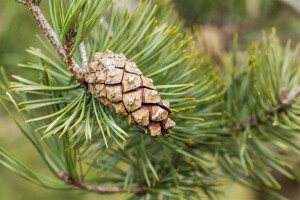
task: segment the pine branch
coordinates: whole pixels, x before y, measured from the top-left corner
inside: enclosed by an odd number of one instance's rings
[[[234,129],[239,131],[243,131],[247,128],[245,127],[256,128],[260,125],[263,124],[264,124],[268,121],[269,117],[270,116],[274,116],[276,113],[279,114],[283,112],[287,112],[290,107],[295,103],[297,99],[300,95],[300,86],[298,86],[295,91],[294,91],[290,97],[288,97],[286,88],[284,86],[281,90],[281,101],[280,103],[275,110],[271,111],[266,111],[262,116],[264,117],[255,116],[245,120],[239,123]]]
[[[22,3],[27,6],[28,9],[36,21],[40,28],[44,34],[48,39],[60,57],[62,61],[66,64],[73,77],[80,83],[83,83],[84,81],[83,71],[76,61],[72,58],[72,54],[68,51],[68,48],[65,49],[60,43],[58,38],[55,32],[45,17],[41,10],[39,6],[39,4],[32,0],[24,0],[20,3]]]
[[[133,132],[143,131],[129,129],[121,120],[115,121],[114,117],[102,103],[98,101],[85,91],[78,91],[79,84],[69,83],[69,74],[60,63],[56,66],[56,60],[52,61],[52,56],[31,50],[32,54],[38,56],[43,62],[27,65],[43,78],[37,82],[15,76],[16,82],[11,83],[12,87],[23,92],[29,91],[25,94],[13,93],[17,98],[16,102],[22,106],[23,111],[26,115],[24,119],[30,127],[28,135],[32,133],[38,143],[45,143],[47,148],[38,148],[40,152],[48,151],[45,157],[49,168],[57,176],[60,169],[69,169],[59,173],[59,184],[70,189],[103,194],[127,193],[137,195],[144,195],[147,191],[147,198],[155,199],[183,197],[200,199],[207,196],[212,197],[216,195],[215,176],[210,168],[205,165],[206,157],[186,148],[186,144],[199,135],[203,131],[202,124],[194,129],[190,129],[191,121],[200,119],[188,116],[196,106],[202,109],[203,101],[211,102],[217,100],[219,88],[210,88],[216,82],[207,63],[198,58],[196,54],[190,54],[191,50],[190,38],[179,32],[175,27],[162,24],[162,19],[154,17],[165,15],[149,2],[140,2],[131,16],[125,9],[117,9],[118,4],[110,4],[109,0],[81,1],[67,1],[66,5],[61,6],[63,1],[51,0],[49,4],[53,27],[66,56],[79,49],[80,55],[80,45],[85,37],[89,36],[86,46],[90,56],[96,51],[102,52],[106,49],[111,49],[117,52],[123,52],[138,64],[145,75],[153,78],[158,84],[158,89],[165,98],[172,102],[172,108],[173,116],[177,116],[179,125],[174,136],[167,140],[162,139],[158,142],[142,134],[126,138],[127,134],[121,127]],[[101,27],[93,29],[93,34],[89,34],[93,27],[94,21],[99,22],[100,16],[106,16],[109,21],[108,31]],[[76,167],[86,163],[90,164],[91,170],[83,174],[81,169]],[[43,97],[29,97],[28,94],[47,94]],[[43,117],[32,109],[44,109]],[[94,177],[97,182],[85,181],[86,177]],[[106,157],[100,156],[102,160],[98,162],[97,158],[103,153]],[[109,171],[107,175],[103,177],[103,171]],[[200,173],[201,177],[195,176],[196,171]],[[118,170],[119,165],[127,167]],[[48,140],[38,140],[42,137]],[[84,6],[83,2],[90,2]],[[198,188],[193,191],[189,188]],[[205,107],[205,113],[209,110]]]
[[[145,192],[143,188],[139,187],[134,188],[132,189],[128,189],[117,187],[107,187],[91,185],[84,183],[86,182],[78,181],[74,180],[68,173],[64,172],[60,171],[62,172],[59,172],[59,177],[61,177],[67,185],[71,186],[72,188],[77,189],[85,190],[90,192],[94,192],[102,194],[106,194],[123,193],[132,193],[138,195],[143,195]]]

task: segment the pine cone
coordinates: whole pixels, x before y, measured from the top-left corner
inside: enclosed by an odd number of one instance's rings
[[[116,113],[128,118],[129,124],[132,125],[136,124],[143,128],[146,132],[151,134],[151,136],[157,136],[161,135],[168,136],[170,133],[170,129],[175,126],[175,122],[168,118],[168,114],[170,113],[169,102],[161,100],[159,93],[155,89],[152,79],[144,77],[134,62],[129,62],[123,54],[115,54],[111,51],[107,50],[106,52],[102,53],[99,52],[95,53],[93,60],[89,65],[85,75],[85,81],[87,82],[89,91],[100,101],[105,105],[114,108]]]

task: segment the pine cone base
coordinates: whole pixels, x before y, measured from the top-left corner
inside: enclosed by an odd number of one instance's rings
[[[175,122],[168,118],[168,114],[170,113],[170,106],[169,102],[162,100],[158,92],[153,84],[153,80],[149,78],[144,77],[142,73],[134,62],[129,62],[123,54],[116,54],[108,50],[103,53],[99,52],[95,53],[93,60],[90,64],[85,74],[85,80],[88,85],[88,91],[106,106],[113,108],[117,114],[127,117],[130,125],[136,124],[144,129],[146,133],[150,133],[154,137],[162,135],[167,136],[171,134],[170,129],[175,126]]]

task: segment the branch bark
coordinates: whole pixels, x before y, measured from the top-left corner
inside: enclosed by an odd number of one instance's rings
[[[87,184],[81,181],[76,181],[67,173],[62,171],[58,173],[59,177],[63,179],[64,182],[72,188],[74,189],[78,189],[85,190],[90,192],[94,192],[102,194],[106,194],[125,193],[132,193],[138,195],[143,195],[145,192],[143,188],[142,187],[138,187],[130,189],[123,188],[117,187],[108,187],[98,186]]]
[[[298,0],[278,0],[281,2],[287,5],[294,10],[299,14],[300,14],[300,5]]]
[[[20,2],[27,6],[28,9],[36,21],[38,25],[44,34],[48,39],[50,43],[51,43],[63,62],[67,65],[68,69],[71,73],[75,80],[79,82],[80,83],[84,83],[84,70],[78,65],[74,59],[73,59],[71,54],[67,53],[63,46],[61,45],[59,40],[55,32],[45,17],[40,8],[39,5],[32,0],[24,0]]]
[[[300,87],[299,85],[293,93],[292,93],[290,97],[287,97],[287,93],[286,88],[282,88],[281,93],[281,105],[279,109],[283,110],[284,111],[285,111],[291,107],[296,101],[297,99],[300,95]]]

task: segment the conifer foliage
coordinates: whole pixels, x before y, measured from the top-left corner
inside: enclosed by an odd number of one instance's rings
[[[291,158],[300,154],[300,146],[297,142],[300,123],[299,100],[300,90],[298,48],[292,50],[288,44],[284,49],[276,37],[275,32],[269,37],[265,36],[262,42],[254,45],[240,63],[237,57],[237,48],[233,50],[231,62],[226,63],[224,78],[217,78],[211,66],[212,62],[205,52],[199,53],[193,46],[192,38],[181,30],[181,21],[165,7],[171,3],[167,0],[154,2],[140,1],[132,12],[121,6],[118,1],[106,0],[53,0],[49,1],[19,0],[34,18],[45,37],[37,37],[41,42],[41,48],[30,47],[27,51],[38,61],[18,65],[24,70],[29,70],[33,76],[12,75],[12,79],[7,77],[4,68],[0,69],[1,76],[0,87],[2,107],[10,114],[22,133],[32,144],[49,170],[48,174],[41,174],[31,166],[23,163],[0,144],[0,165],[12,171],[29,181],[44,187],[59,190],[77,190],[102,194],[125,193],[128,199],[213,199],[222,198],[221,181],[225,175],[256,190],[263,190],[273,198],[282,198],[274,191],[281,187],[272,175],[273,169],[291,178],[293,174]],[[173,17],[173,23],[177,23],[179,28],[166,24],[170,13]],[[127,117],[132,126],[128,126],[123,117]],[[164,135],[170,137],[150,137]]]

